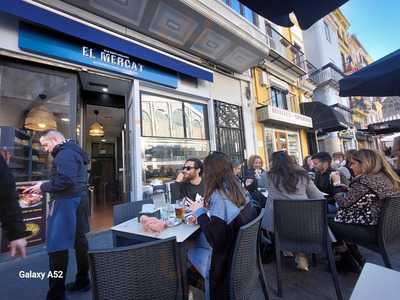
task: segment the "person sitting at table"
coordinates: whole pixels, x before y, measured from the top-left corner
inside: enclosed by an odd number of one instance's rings
[[[245,188],[249,193],[253,201],[253,205],[260,211],[265,205],[266,198],[264,196],[258,189],[259,188],[258,183],[261,177],[265,174],[265,170],[262,168],[263,164],[262,158],[258,155],[251,155],[247,161],[247,169],[245,170],[244,183]]]
[[[257,215],[256,209],[250,203],[245,191],[235,177],[232,169],[232,165],[227,155],[221,152],[213,152],[205,158],[204,165],[205,194],[204,201],[188,201],[188,205],[193,214],[197,218],[197,222],[202,230],[188,250],[188,258],[195,270],[204,280],[206,299],[226,299],[227,292],[229,285],[228,265],[233,251],[234,244],[239,228],[244,225],[255,219]]]
[[[179,192],[179,198],[182,199],[186,197],[192,200],[196,200],[197,195],[204,197],[204,182],[202,179],[203,164],[200,159],[196,158],[190,158],[186,160],[186,161],[182,170],[178,175],[175,181],[178,186],[177,188]]]
[[[336,246],[336,250],[341,254],[342,261],[338,266],[344,270],[359,272],[364,261],[362,256],[355,245],[350,243],[359,241],[376,243],[379,218],[385,199],[395,196],[399,196],[400,188],[400,179],[384,157],[378,152],[368,149],[363,149],[353,152],[351,159],[351,167],[355,176],[349,187],[342,184],[340,176],[337,174],[331,177],[334,185],[334,196],[339,208],[334,218],[328,218],[329,226],[338,241],[345,241],[347,244],[341,243]]]
[[[273,232],[273,202],[280,200],[295,200],[318,199],[324,199],[324,194],[320,191],[318,189],[310,178],[307,171],[301,167],[290,157],[286,151],[277,151],[272,154],[272,164],[269,172],[267,172],[265,185],[268,191],[268,197],[265,208],[265,213],[263,218],[261,227],[269,232]],[[308,271],[308,262],[306,256],[301,253],[297,253],[296,256],[297,269]]]

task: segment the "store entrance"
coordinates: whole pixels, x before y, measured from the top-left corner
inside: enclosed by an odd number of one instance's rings
[[[102,76],[96,74],[80,73],[80,79],[81,85],[80,104],[82,115],[80,123],[82,144],[90,159],[89,181],[91,193],[90,201],[91,211],[91,230],[96,231],[112,226],[112,206],[129,200],[128,173],[128,165],[129,159],[126,145],[128,116],[125,109],[126,97],[130,95],[131,82]]]

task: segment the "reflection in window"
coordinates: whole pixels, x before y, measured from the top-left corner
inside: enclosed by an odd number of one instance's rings
[[[156,135],[158,136],[162,136],[167,137],[171,136],[170,126],[169,111],[168,104],[166,103],[153,103],[154,109],[154,121],[157,126],[155,126]]]
[[[172,115],[172,123],[173,137],[184,137],[184,128],[183,119],[182,108],[181,103],[178,103],[174,105]]]
[[[206,137],[204,124],[205,124],[204,116],[204,112],[205,106],[199,104],[185,103],[185,115],[187,127],[187,134],[189,138],[201,139],[205,139]]]
[[[175,179],[177,169],[183,166],[186,159],[190,157],[195,157],[203,159],[209,154],[209,145],[208,141],[194,141],[172,140],[164,141],[166,140],[159,140],[152,138],[145,138],[142,143],[143,155],[143,164],[144,182],[148,184],[155,179],[160,179],[164,181]]]
[[[149,136],[153,135],[153,132],[151,118],[151,108],[150,110],[151,103],[149,102],[142,102],[142,125],[143,135],[145,136]]]
[[[189,103],[171,99],[146,94],[142,94],[142,135],[150,137],[192,138],[193,139],[207,139],[206,130],[205,113],[206,115],[206,106],[202,104]],[[184,113],[182,109],[184,105]]]
[[[287,92],[273,87],[271,89],[271,95],[272,105],[279,108],[288,110],[287,100],[286,98]]]

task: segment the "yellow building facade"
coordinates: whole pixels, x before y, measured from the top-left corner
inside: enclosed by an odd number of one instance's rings
[[[315,87],[312,82],[308,79],[307,74],[311,68],[307,64],[303,50],[304,49],[301,30],[297,27],[291,29],[283,28],[273,25],[266,29],[270,45],[270,52],[269,57],[262,66],[252,69],[252,88],[254,92],[256,104],[256,126],[257,152],[265,161],[268,169],[273,151],[285,150],[301,164],[303,159],[309,154],[309,148],[307,142],[307,132],[313,131],[311,118],[301,114],[300,102],[311,101],[313,91]]]

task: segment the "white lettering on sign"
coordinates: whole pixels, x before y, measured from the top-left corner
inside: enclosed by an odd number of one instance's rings
[[[137,72],[143,72],[144,66],[141,64],[137,63],[129,58],[130,57],[108,50],[104,49],[104,50],[100,52],[100,61],[109,64],[117,66],[121,68],[128,69]],[[91,48],[83,45],[82,50],[82,55],[89,58],[96,59],[94,49]]]
[[[258,121],[262,122],[269,121],[273,121],[296,125],[304,127],[312,128],[312,120],[310,117],[297,113],[292,112],[288,110],[283,109],[270,105],[268,105],[258,109]]]

